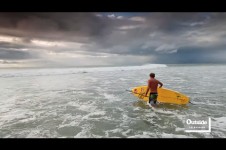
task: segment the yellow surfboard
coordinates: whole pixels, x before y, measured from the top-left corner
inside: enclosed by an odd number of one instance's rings
[[[168,89],[161,87],[163,88],[158,88],[158,96],[157,101],[161,103],[166,103],[177,104],[181,105],[189,103],[189,97],[188,97],[185,95],[176,91],[175,91]],[[133,95],[139,98],[139,99],[144,101],[148,101],[150,93],[150,90],[146,97],[145,98],[146,89],[147,91],[147,86],[139,86],[132,89],[132,91]]]

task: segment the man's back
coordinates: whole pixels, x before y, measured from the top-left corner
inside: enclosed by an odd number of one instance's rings
[[[149,90],[151,91],[149,97],[149,103],[152,102],[155,104],[156,104],[158,95],[157,91],[158,85],[159,84],[160,84],[160,88],[164,85],[159,81],[155,79],[155,74],[153,73],[150,74],[150,79],[148,81],[148,88],[147,88],[145,96],[147,96]]]
[[[148,80],[148,86],[151,91],[151,93],[157,93],[157,89],[158,87],[159,81],[153,78],[152,78]]]

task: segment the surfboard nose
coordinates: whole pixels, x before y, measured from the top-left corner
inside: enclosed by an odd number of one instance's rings
[[[134,87],[131,91],[134,93],[137,93],[137,89],[135,88]]]

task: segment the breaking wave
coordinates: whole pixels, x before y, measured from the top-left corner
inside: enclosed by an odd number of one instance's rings
[[[38,69],[19,69],[5,70],[0,73],[0,77],[4,78],[13,77],[20,77],[37,76],[43,76],[60,75],[77,74],[81,74],[93,72],[97,72],[116,71],[121,71],[134,70],[138,70],[154,68],[160,68],[167,67],[167,65],[163,64],[144,64],[146,65],[134,66],[128,66],[110,67],[98,67],[80,68],[52,68],[46,69],[48,68]]]

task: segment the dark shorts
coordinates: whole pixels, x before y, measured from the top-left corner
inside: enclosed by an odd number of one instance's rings
[[[149,99],[149,103],[153,103],[156,104],[158,95],[157,93],[150,93]]]

